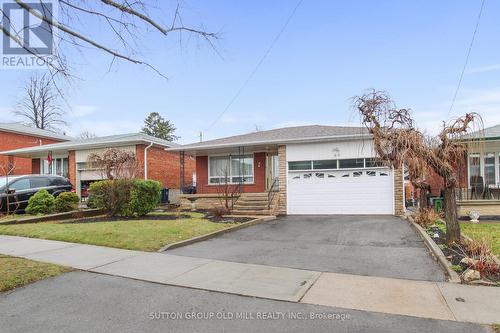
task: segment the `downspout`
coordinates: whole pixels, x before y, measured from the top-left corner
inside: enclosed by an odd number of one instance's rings
[[[148,174],[147,159],[147,155],[148,149],[152,147],[153,146],[153,142],[149,142],[151,143],[145,148],[144,153],[144,179],[147,180],[148,178]]]

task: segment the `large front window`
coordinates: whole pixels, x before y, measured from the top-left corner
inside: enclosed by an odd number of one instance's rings
[[[253,183],[254,181],[253,169],[254,161],[253,155],[244,155],[240,156],[213,156],[209,158],[209,184],[230,183]]]
[[[489,152],[481,153],[473,153],[469,154],[468,158],[468,162],[469,178],[470,185],[474,182],[479,181],[487,187],[496,187],[500,182],[500,152],[493,152]]]

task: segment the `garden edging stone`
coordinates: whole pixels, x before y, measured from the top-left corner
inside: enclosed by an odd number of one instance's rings
[[[25,218],[16,219],[8,220],[1,222],[0,223],[5,225],[14,224],[36,223],[41,222],[53,221],[57,221],[74,218],[82,218],[98,216],[103,214],[103,210],[99,209],[90,209],[86,210],[78,210],[67,212],[57,213],[38,216]]]
[[[448,278],[448,282],[460,284],[461,280],[459,276],[455,271],[451,269],[451,264],[446,258],[442,251],[435,243],[425,231],[422,227],[415,223],[411,216],[407,216],[407,219],[410,224],[421,236],[425,244],[431,253],[435,260],[440,264]]]
[[[276,216],[267,216],[263,217],[260,217],[247,222],[242,223],[235,226],[217,231],[207,234],[195,237],[185,240],[170,244],[167,245],[158,250],[157,252],[163,252],[168,250],[185,246],[195,243],[210,239],[226,233],[238,230],[252,226],[258,224],[276,219]]]

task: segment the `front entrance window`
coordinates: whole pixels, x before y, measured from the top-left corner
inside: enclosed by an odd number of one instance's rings
[[[57,175],[66,177],[68,176],[68,172],[69,166],[68,158],[53,158],[51,164],[48,163],[50,162],[46,159],[41,159],[41,174],[50,175]]]

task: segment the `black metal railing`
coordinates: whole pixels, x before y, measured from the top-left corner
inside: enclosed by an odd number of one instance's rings
[[[277,177],[275,177],[268,191],[268,209],[270,209],[276,193],[278,193],[279,189],[279,178]]]

